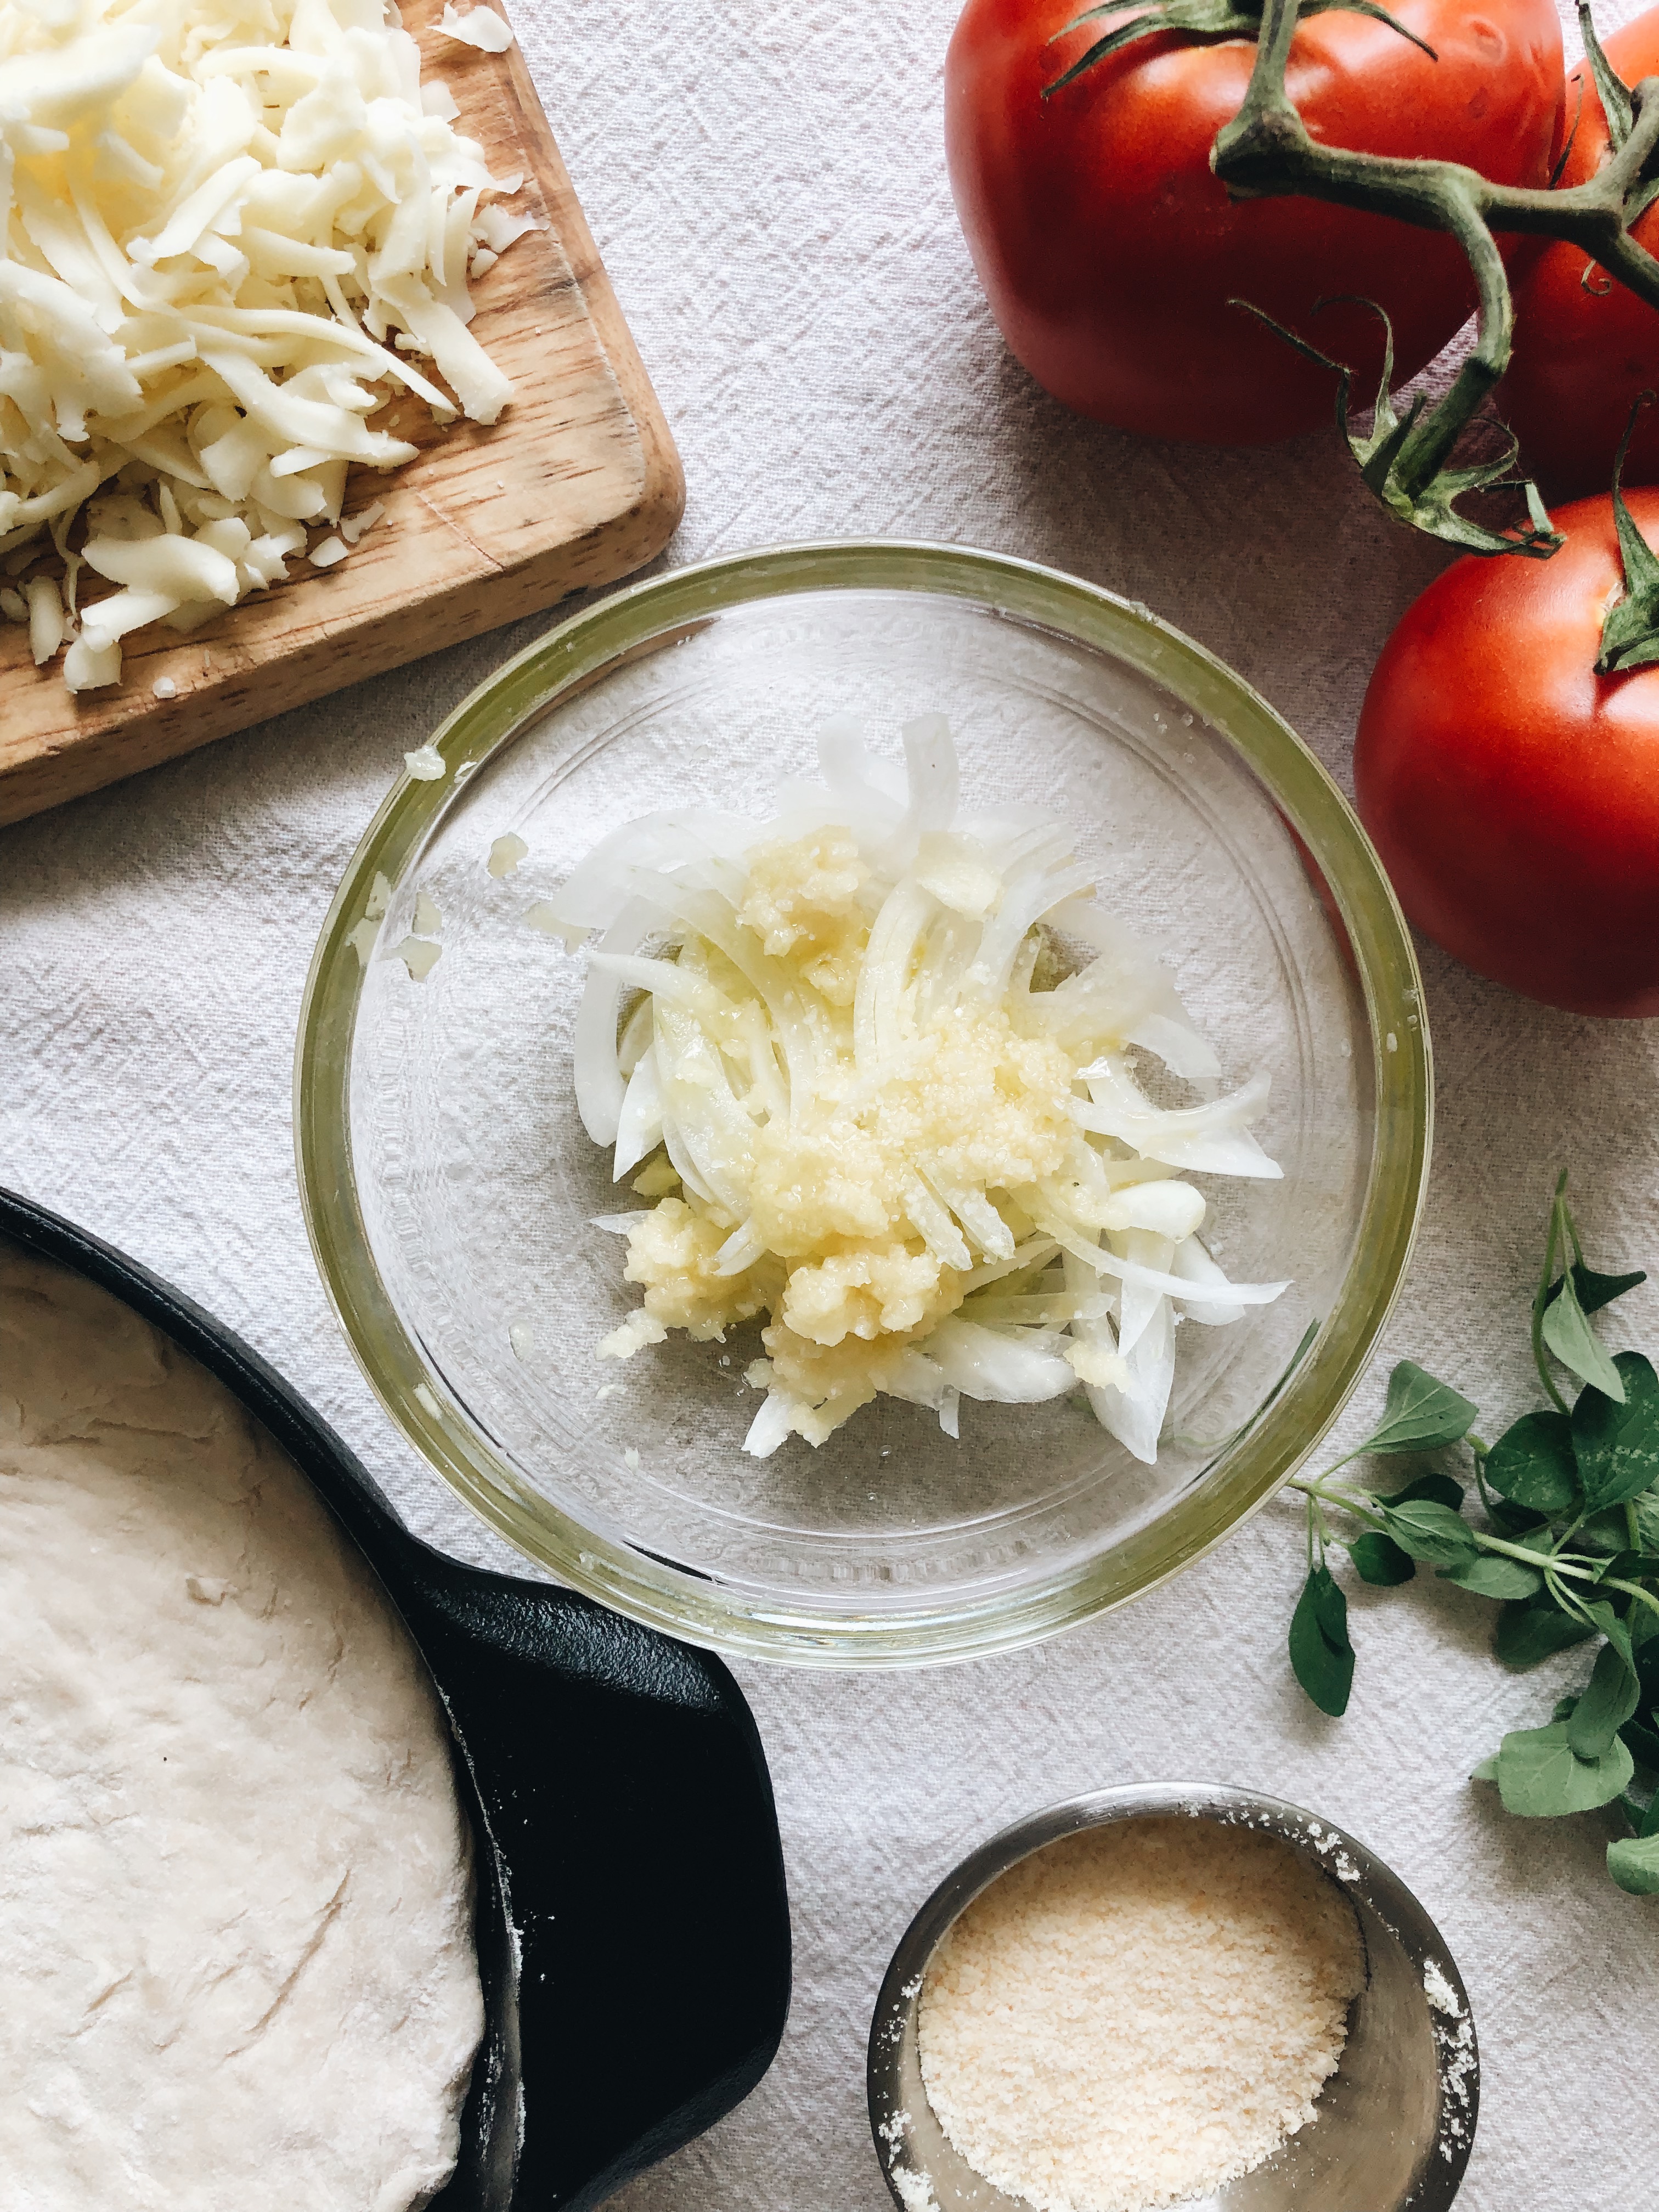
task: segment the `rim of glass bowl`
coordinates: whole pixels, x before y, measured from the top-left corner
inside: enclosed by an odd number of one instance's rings
[[[1201,1556],[1260,1507],[1316,1448],[1350,1396],[1397,1297],[1425,1194],[1432,1122],[1431,1059],[1419,968],[1405,921],[1373,848],[1335,783],[1286,723],[1226,665],[1143,607],[1080,580],[1012,556],[927,543],[854,539],[763,549],[675,568],[579,611],[499,668],[451,714],[432,737],[447,770],[441,780],[401,779],[378,811],[331,906],[307,976],[296,1053],[295,1120],[300,1195],[318,1267],[350,1345],[372,1388],[410,1443],[478,1516],[559,1579],[640,1621],[730,1653],[820,1666],[929,1663],[1024,1646],[1141,1593]],[[1030,1589],[953,1607],[949,1602],[866,1617],[757,1604],[590,1531],[527,1485],[446,1396],[402,1327],[374,1263],[354,1182],[349,1120],[349,1054],[364,968],[349,939],[378,872],[397,886],[465,778],[553,705],[662,635],[734,606],[782,594],[846,589],[909,591],[984,604],[1123,659],[1211,722],[1256,775],[1322,871],[1352,943],[1371,1031],[1376,1127],[1355,1259],[1321,1333],[1246,1435],[1163,1516],[1111,1550]]]

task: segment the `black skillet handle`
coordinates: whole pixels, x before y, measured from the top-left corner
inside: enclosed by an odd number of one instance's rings
[[[717,1659],[620,1619],[578,1595],[485,1575],[428,1552],[399,1576],[399,1601],[448,1702],[501,1864],[520,1946],[519,2050],[526,2120],[514,2206],[567,2212],[599,2204],[624,2180],[702,2132],[748,2094],[772,2062],[787,2016],[791,1970],[788,1908],[769,1779],[751,1714],[727,1670]]]
[[[118,1251],[31,1202],[0,1189],[0,1233],[91,1279],[129,1304],[227,1384],[301,1468],[380,1575],[422,1649],[447,1705],[480,1844],[478,1946],[491,2025],[463,2118],[463,2163],[431,2212],[588,2212],[623,2182],[720,2118],[757,2083],[775,2056],[788,2011],[791,1966],[787,1899],[769,1778],[752,1716],[721,1662],[624,1620],[574,1593],[471,1568],[434,1552],[405,1530],[362,1464],[275,1370],[203,1310]]]

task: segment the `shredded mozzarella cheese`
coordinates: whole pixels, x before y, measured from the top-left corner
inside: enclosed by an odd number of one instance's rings
[[[0,0],[0,564],[24,589],[0,599],[8,619],[27,618],[33,658],[45,665],[69,641],[64,678],[76,690],[118,681],[123,638],[157,620],[182,631],[285,578],[313,525],[331,532],[310,555],[315,567],[335,562],[381,510],[341,523],[349,466],[391,470],[415,458],[417,447],[370,422],[395,386],[424,401],[438,418],[495,422],[512,395],[510,381],[473,337],[468,281],[538,222],[485,202],[520,189],[522,179],[491,179],[480,146],[451,127],[458,107],[444,86],[421,83],[418,48],[382,0]],[[512,41],[501,18],[479,7],[460,34],[495,52]],[[118,588],[76,607],[81,565]]]

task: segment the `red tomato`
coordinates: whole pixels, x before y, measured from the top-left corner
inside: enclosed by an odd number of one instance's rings
[[[1142,434],[1224,444],[1275,440],[1331,422],[1334,380],[1227,301],[1244,297],[1355,366],[1366,398],[1381,367],[1376,320],[1352,306],[1312,314],[1321,296],[1349,292],[1380,301],[1395,321],[1398,377],[1412,375],[1450,339],[1474,306],[1464,256],[1444,236],[1302,198],[1232,204],[1208,167],[1212,141],[1242,103],[1255,54],[1253,43],[1162,33],[1131,45],[1045,102],[1041,93],[1105,27],[1099,21],[1049,46],[1048,40],[1078,15],[1083,0],[968,0],[945,58],[945,145],[957,210],[990,307],[1015,355],[1050,392],[1076,410]],[[1395,13],[1438,52],[1437,62],[1383,22],[1334,8],[1297,30],[1287,86],[1314,137],[1358,150],[1461,160],[1500,181],[1540,185],[1547,179],[1564,97],[1559,24],[1551,0],[1397,0]]]
[[[1514,287],[1516,321],[1513,358],[1498,397],[1498,410],[1521,439],[1522,464],[1534,475],[1548,504],[1608,489],[1618,443],[1637,394],[1659,383],[1659,314],[1588,261],[1583,247],[1552,241],[1540,250],[1520,250]],[[1569,81],[1565,124],[1580,118],[1561,183],[1574,185],[1592,175],[1609,150],[1605,118],[1587,68],[1582,64]],[[1605,42],[1608,58],[1627,84],[1659,71],[1659,9],[1642,15]],[[1626,460],[1626,483],[1659,482],[1659,422],[1650,411],[1640,421]],[[1659,252],[1659,205],[1654,206],[1635,225],[1632,235],[1651,252]]]
[[[1378,659],[1363,707],[1353,762],[1358,809],[1411,921],[1471,969],[1541,1001],[1588,1015],[1659,1015],[1659,665],[1603,678],[1595,672],[1603,611],[1620,592],[1621,568],[1609,497],[1570,505],[1555,517],[1567,543],[1550,561],[1466,556],[1443,573],[1412,605]],[[1659,489],[1632,493],[1628,504],[1645,539],[1659,546]]]

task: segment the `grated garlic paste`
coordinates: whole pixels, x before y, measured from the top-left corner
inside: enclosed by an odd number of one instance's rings
[[[1212,1090],[1219,1063],[1190,1024],[1167,969],[1098,906],[1066,827],[1036,808],[962,817],[956,752],[943,716],[905,726],[906,776],[867,755],[855,727],[833,722],[820,740],[821,783],[786,782],[773,823],[697,810],[643,817],[608,837],[536,915],[573,940],[597,933],[574,1041],[577,1098],[586,1127],[652,1207],[599,1222],[628,1236],[627,1279],[643,1289],[643,1304],[599,1345],[601,1356],[624,1359],[678,1329],[704,1340],[762,1316],[764,1353],[745,1372],[766,1395],[744,1448],[764,1457],[794,1433],[816,1447],[879,1393],[927,1405],[955,1436],[960,1397],[1035,1403],[1083,1387],[1099,1419],[1140,1459],[1152,1462],[1170,1391],[1176,1318],[1226,1323],[1286,1285],[1231,1284],[1199,1237],[1207,1203],[1182,1170],[1272,1178],[1280,1172],[1247,1131],[1267,1099],[1267,1077],[1193,1107],[1160,1108],[1139,1087],[1127,1055],[1136,1047]],[[623,993],[643,993],[617,1036]],[[1068,969],[1064,945],[1093,956]]]

